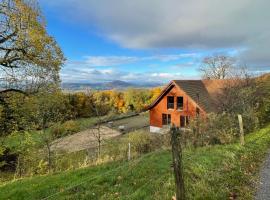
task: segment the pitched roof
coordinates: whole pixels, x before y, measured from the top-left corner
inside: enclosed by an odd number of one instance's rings
[[[214,112],[214,104],[207,89],[204,84],[203,81],[199,80],[174,80],[173,82],[180,88],[190,97],[203,109],[207,112]]]
[[[233,82],[230,80],[173,80],[167,85],[161,93],[159,97],[147,108],[150,109],[156,105],[162,98],[165,95],[169,92],[172,87],[176,85],[180,88],[191,98],[203,109],[207,112],[213,112],[217,111],[218,96],[222,93],[222,89],[230,82]]]

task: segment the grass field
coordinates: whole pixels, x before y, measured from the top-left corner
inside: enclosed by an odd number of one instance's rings
[[[163,199],[170,199],[174,193],[174,180],[171,167],[171,153],[167,150],[161,150],[146,155],[128,162],[116,162],[98,166],[65,172],[57,174],[30,178],[9,183],[0,187],[0,199],[107,199]],[[270,126],[251,134],[246,137],[246,145],[243,147],[238,144],[212,146],[194,149],[184,150],[184,165],[186,190],[188,199],[229,199],[230,196],[237,196],[237,199],[253,199],[258,170],[270,146]]]

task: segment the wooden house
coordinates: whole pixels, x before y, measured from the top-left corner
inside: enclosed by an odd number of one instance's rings
[[[217,97],[224,86],[226,81],[224,80],[173,80],[166,86],[158,97],[148,108],[150,112],[150,132],[161,132],[163,128],[168,127],[168,125],[173,124],[178,127],[185,127],[189,123],[190,119],[194,117],[199,115],[203,117],[212,112],[216,112],[217,108]]]

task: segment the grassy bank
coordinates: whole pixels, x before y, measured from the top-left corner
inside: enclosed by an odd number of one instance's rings
[[[118,162],[56,174],[48,176],[43,176],[26,179],[10,183],[0,187],[0,199],[42,199],[48,197],[48,199],[163,199],[170,199],[174,193],[174,180],[171,167],[171,153],[167,150],[160,150],[129,162]],[[214,146],[200,148],[187,150],[184,152],[185,178],[188,199],[228,199],[231,195],[235,195],[240,199],[252,199],[255,188],[257,173],[260,166],[270,146],[270,126],[251,134],[246,137],[246,145],[243,147],[237,144]]]

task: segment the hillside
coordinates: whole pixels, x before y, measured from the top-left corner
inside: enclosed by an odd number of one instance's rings
[[[163,84],[157,83],[149,83],[145,82],[141,83],[137,83],[122,81],[118,80],[114,80],[114,81],[94,83],[62,83],[62,89],[70,91],[81,91],[86,89],[105,90],[109,90],[116,89],[120,90],[130,88],[130,87],[135,88],[149,88],[156,87],[161,85]]]
[[[171,153],[167,150],[162,150],[145,155],[128,163],[129,162],[118,162],[61,173],[53,175],[36,177],[17,181],[0,186],[0,199],[107,199],[170,199],[174,193],[174,180],[171,167]],[[229,196],[238,196],[238,199],[252,199],[255,190],[254,185],[257,179],[256,176],[259,168],[270,146],[270,126],[251,134],[246,137],[246,145],[242,148],[238,143],[230,145],[220,145],[187,150],[184,153],[185,177],[187,194],[190,199],[228,199]]]

